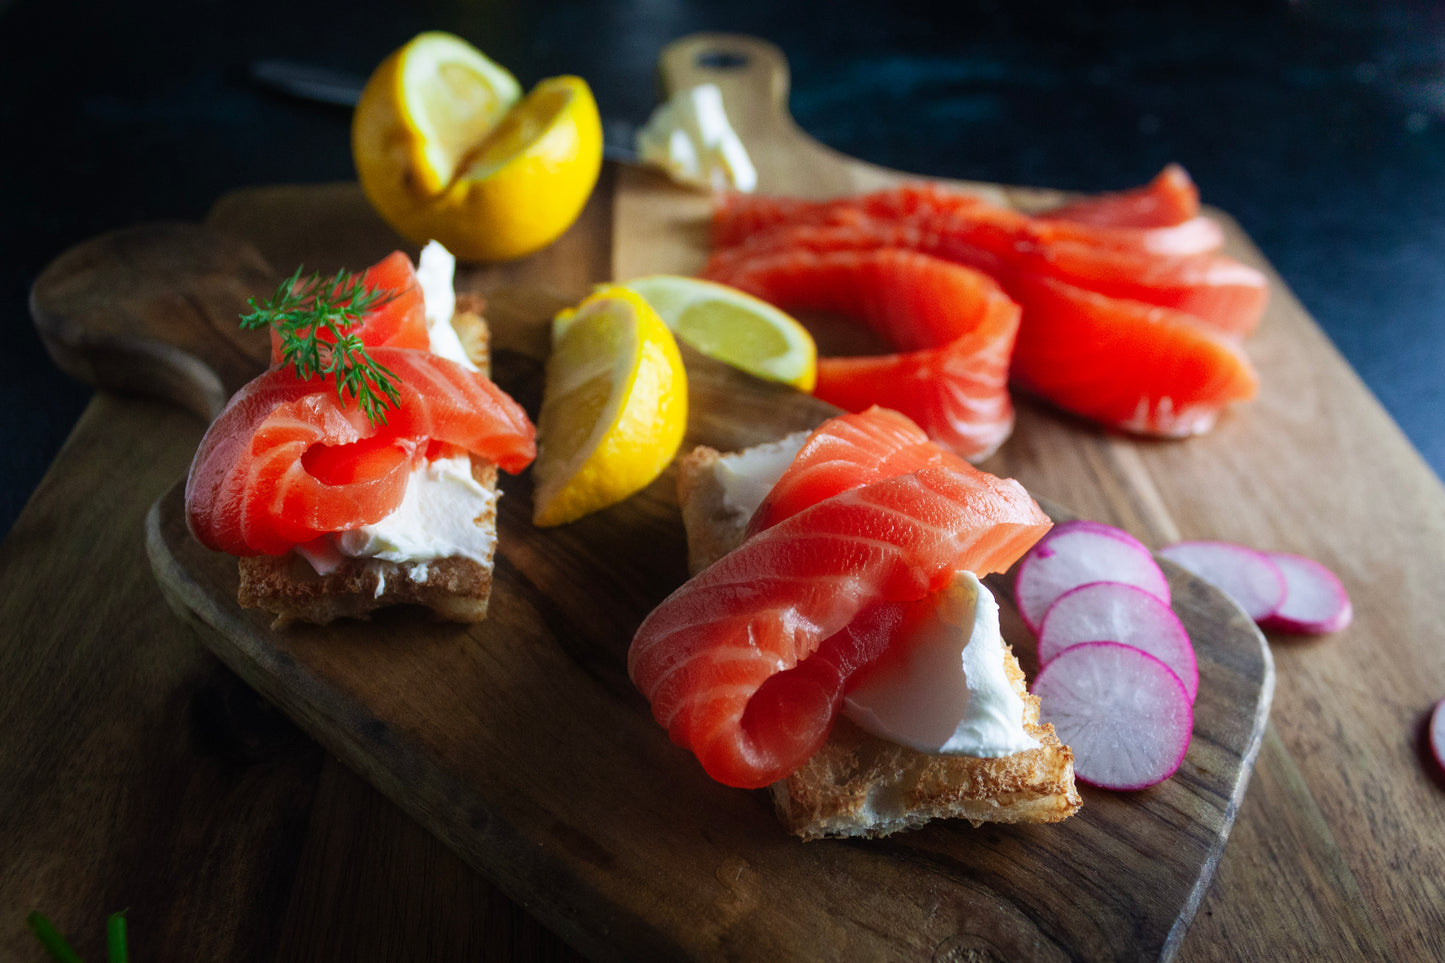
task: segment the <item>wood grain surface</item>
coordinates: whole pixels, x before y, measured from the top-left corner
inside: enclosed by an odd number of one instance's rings
[[[45,909],[87,956],[98,956],[103,914],[129,906],[138,958],[285,959],[562,958],[571,952],[434,837],[313,744],[213,659],[163,602],[142,554],[144,511],[184,470],[204,422],[171,406],[100,393],[0,550],[3,693],[0,697],[0,903],[15,910],[0,922],[0,957],[41,959],[22,922],[25,910]],[[1179,537],[1226,537],[1315,557],[1339,571],[1354,600],[1356,619],[1348,631],[1318,639],[1269,638],[1278,678],[1271,721],[1229,843],[1178,952],[1179,959],[1435,959],[1445,955],[1439,819],[1445,788],[1423,753],[1424,714],[1445,690],[1445,655],[1437,639],[1443,609],[1433,585],[1445,543],[1445,491],[1297,303],[1277,281],[1270,310],[1248,349],[1264,380],[1261,397],[1203,438],[1159,443],[1114,436],[1022,400],[1016,435],[988,465],[1088,516],[1123,525],[1154,546]],[[697,264],[701,200],[632,168],[611,172],[579,227],[536,260],[466,273],[463,284],[488,291],[502,314],[541,295],[572,301],[595,279]],[[255,246],[270,265],[330,268],[371,263],[395,243],[364,209],[352,184],[244,191],[218,202],[209,227]],[[699,38],[707,50],[732,49],[774,68],[768,98],[739,100],[728,85],[729,109],[757,157],[793,151],[790,164],[761,163],[769,189],[828,194],[870,186],[890,176],[813,146],[777,114],[788,80],[776,52],[736,38]],[[735,887],[750,867],[721,864],[702,925],[749,911]],[[577,837],[536,859],[604,862]],[[989,904],[989,893],[966,888],[969,900],[926,904],[967,914]],[[288,205],[327,197],[318,221],[299,225]],[[834,846],[840,872],[871,858],[864,847]],[[1267,269],[1249,242],[1231,225],[1231,249]],[[959,958],[975,947],[943,941],[935,958]],[[692,76],[668,58],[663,59],[665,85]],[[1075,957],[1108,956],[1103,942],[1077,946]],[[1000,194],[1026,205],[1044,195],[1010,188]],[[813,937],[818,956],[829,956],[831,931]],[[617,933],[632,933],[637,920],[619,916]],[[718,791],[683,781],[682,793]]]

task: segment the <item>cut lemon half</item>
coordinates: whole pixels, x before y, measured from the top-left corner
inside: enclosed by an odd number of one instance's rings
[[[573,310],[565,311],[554,320],[552,351],[546,365],[542,404],[538,421],[538,455],[533,467],[534,487],[533,523],[539,526],[561,525],[621,501],[655,481],[673,458],[681,443],[687,423],[687,378],[675,339],[653,309],[637,293],[615,286],[598,289]]]
[[[549,245],[576,220],[595,186],[602,161],[601,122],[591,90],[581,78],[566,75],[542,81],[524,97],[514,76],[462,39],[440,31],[420,34],[389,56],[369,77],[352,119],[352,151],[359,181],[370,203],[392,227],[417,245],[435,239],[465,261],[513,260]]]
[[[793,317],[761,299],[724,284],[677,275],[650,275],[625,282],[625,286],[646,300],[678,338],[704,354],[740,368],[760,378],[782,382],[811,393],[816,383],[816,344],[807,329]]]

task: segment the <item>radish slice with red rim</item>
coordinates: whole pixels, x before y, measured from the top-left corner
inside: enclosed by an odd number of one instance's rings
[[[1278,565],[1265,553],[1236,543],[1221,541],[1196,540],[1180,542],[1161,548],[1158,553],[1218,588],[1235,601],[1251,619],[1257,621],[1273,613],[1283,604],[1286,588],[1285,576]]]
[[[1441,699],[1434,708],[1430,717],[1429,732],[1429,742],[1435,760],[1443,772],[1445,772],[1445,699]]]
[[[1060,740],[1073,750],[1076,779],[1109,790],[1138,790],[1160,783],[1177,771],[1188,749],[1194,716],[1182,682],[1163,662],[1136,648],[1114,642],[1090,642],[1066,649],[1039,672],[1032,690],[1040,698],[1040,719],[1053,725]]]
[[[1074,520],[1057,524],[1033,546],[1020,562],[1015,581],[1015,595],[1020,614],[1027,627],[1037,635],[1047,608],[1066,591],[1091,582],[1111,581],[1134,585],[1154,595],[1167,604],[1170,598],[1168,581],[1146,546],[1120,528],[1093,521]]]
[[[1290,633],[1327,633],[1344,629],[1352,619],[1352,605],[1347,593],[1336,575],[1318,561],[1302,556],[1288,553],[1268,552],[1267,556],[1278,566],[1284,576],[1286,588],[1284,599],[1277,609],[1259,621],[1260,627]]]
[[[1170,607],[1155,596],[1136,586],[1116,582],[1102,581],[1079,586],[1064,593],[1050,606],[1043,619],[1038,634],[1038,659],[1043,666],[1074,645],[1094,641],[1113,641],[1138,648],[1165,663],[1183,683],[1190,703],[1196,700],[1199,681],[1196,654],[1187,630]]]

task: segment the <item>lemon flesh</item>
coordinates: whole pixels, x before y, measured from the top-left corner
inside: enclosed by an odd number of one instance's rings
[[[435,194],[453,181],[462,162],[474,145],[486,137],[503,119],[521,97],[521,87],[513,76],[473,47],[450,34],[433,32],[421,34],[400,51],[399,86],[403,123],[409,120],[415,133],[420,160],[418,186],[426,193]]]
[[[679,339],[706,355],[742,369],[758,377],[787,383],[805,392],[812,392],[816,382],[816,343],[805,327],[786,313],[764,301],[730,286],[700,279],[674,275],[652,275],[628,281],[625,286],[645,299]]]
[[[687,379],[675,339],[651,307],[633,292],[614,287],[601,289],[555,320],[552,352],[547,362],[542,405],[538,421],[538,455],[534,465],[533,523],[543,527],[565,524],[624,500],[653,482],[673,459],[681,443],[687,422]]]

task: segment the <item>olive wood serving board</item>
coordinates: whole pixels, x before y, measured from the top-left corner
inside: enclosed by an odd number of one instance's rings
[[[200,548],[184,531],[179,478],[147,518],[147,551],[166,598],[221,660],[540,920],[589,957],[614,958],[1169,958],[1176,952],[1213,877],[1266,729],[1275,677],[1271,652],[1256,628],[1216,592],[1166,563],[1178,610],[1198,648],[1201,683],[1193,742],[1181,772],[1157,788],[1123,795],[1084,789],[1085,809],[1062,825],[1017,827],[939,823],[881,841],[800,843],[781,832],[763,795],[714,785],[653,721],[625,675],[625,647],[642,616],[684,578],[684,549],[670,472],[635,498],[562,529],[530,527],[530,476],[504,477],[497,584],[488,621],[472,628],[424,622],[398,611],[368,622],[272,631],[264,617],[236,607],[234,561]],[[1262,396],[1201,438],[1165,443],[1119,437],[1021,399],[1016,435],[982,467],[1020,479],[1051,508],[1120,524],[1155,546],[1182,536],[1232,538],[1310,554],[1339,569],[1352,591],[1365,582],[1341,560],[1373,528],[1407,558],[1435,559],[1423,546],[1441,530],[1439,486],[1424,485],[1408,447],[1280,285],[1252,352],[1266,384]],[[401,244],[370,212],[354,183],[247,189],[222,198],[205,225],[148,225],[90,241],[59,258],[35,284],[36,324],[61,366],[106,388],[150,393],[207,415],[265,361],[265,343],[235,334],[234,318],[246,294],[264,294],[299,262],[317,270],[366,266]],[[609,166],[584,216],[555,246],[520,263],[463,269],[457,286],[486,295],[496,338],[496,379],[536,414],[549,316],[600,280],[697,268],[706,252],[707,198],[640,168]],[[769,190],[821,196],[863,190],[906,176],[847,159],[803,136],[786,116],[787,67],[774,47],[745,38],[701,35],[670,46],[661,59],[663,90],[715,80]],[[831,410],[806,396],[754,380],[689,352],[692,441],[733,448],[814,424]],[[1310,877],[1337,881],[1339,915],[1365,945],[1387,942],[1368,921],[1360,893],[1396,892],[1366,871],[1356,880],[1331,849],[1327,819],[1288,778],[1269,797],[1290,796]],[[1375,502],[1329,529],[1317,519],[1363,486],[1310,484],[1348,446],[1400,471],[1417,524],[1410,529]],[[1383,605],[1357,596],[1357,624],[1422,629]],[[1032,674],[1031,643],[1007,600],[1007,579],[997,579],[1008,636]],[[1379,674],[1379,661],[1324,660],[1321,679]],[[1023,208],[1050,200],[1050,191],[972,184]],[[1344,757],[1370,752],[1374,729],[1335,728]],[[1268,269],[1238,227],[1219,213],[1234,254]],[[1359,796],[1333,765],[1310,775],[1346,799]],[[1271,756],[1289,777],[1290,755],[1276,740]],[[1424,573],[1403,572],[1406,593]],[[1371,831],[1414,840],[1409,829]]]
[[[1195,641],[1202,676],[1192,747],[1182,771],[1160,787],[1134,794],[1087,793],[1083,812],[1060,826],[999,827],[940,824],[875,843],[801,843],[783,834],[764,795],[717,786],[657,726],[625,674],[626,646],[644,615],[685,578],[685,545],[670,471],[637,497],[564,528],[540,531],[530,524],[529,476],[503,479],[496,581],[489,619],[475,627],[437,625],[400,609],[370,622],[272,631],[266,615],[237,608],[235,560],[201,548],[186,532],[180,484],[158,503],[148,522],[148,549],[163,590],[231,667],[475,865],[590,955],[787,958],[818,953],[827,958],[926,957],[945,945],[991,950],[1009,959],[1165,955],[1182,933],[1212,875],[1262,736],[1273,685],[1273,666],[1257,628],[1217,591],[1171,567],[1174,605]],[[735,449],[815,424],[832,411],[809,397],[763,384],[689,353],[690,442]],[[537,360],[501,353],[496,380],[534,411],[541,385]],[[1025,649],[1027,635],[1010,607],[1004,631]],[[1008,581],[994,577],[995,593],[1006,596]]]

